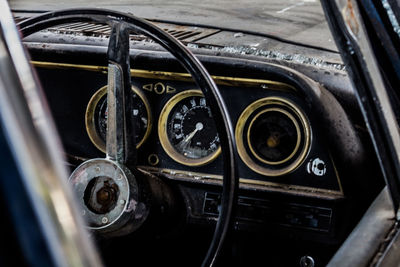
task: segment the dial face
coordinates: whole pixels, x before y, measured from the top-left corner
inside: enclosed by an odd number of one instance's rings
[[[220,152],[220,142],[210,108],[207,104],[206,100],[199,90],[189,90],[176,95],[166,104],[160,117],[159,126],[160,141],[165,151],[176,161],[183,164],[191,166],[197,166],[205,164],[214,159]]]
[[[255,153],[268,162],[281,162],[290,157],[296,149],[300,135],[295,121],[293,120],[285,113],[271,110],[271,111],[263,113],[254,120],[251,126],[249,136],[250,146],[254,149]]]
[[[86,126],[88,134],[91,140],[96,147],[103,152],[105,152],[106,137],[107,131],[107,87],[105,86],[98,90],[91,99],[88,105],[86,113]],[[140,147],[150,133],[151,123],[151,115],[148,103],[144,95],[137,88],[133,87],[132,88],[133,93],[131,95],[134,108],[132,109],[131,118],[134,122],[135,130],[135,139],[136,147]]]
[[[191,96],[182,100],[173,108],[168,120],[168,137],[171,143],[177,152],[188,158],[197,159],[205,157],[211,154],[217,150],[219,146],[219,139],[211,113],[210,109],[206,104],[205,98],[200,96]]]
[[[273,96],[260,99],[252,103],[243,111],[238,120],[235,131],[235,137],[239,155],[243,162],[252,170],[260,174],[268,176],[279,176],[287,174],[293,171],[302,164],[310,148],[311,134],[311,129],[307,118],[303,111],[294,103],[290,100],[282,97],[276,97]]]
[[[141,98],[136,94],[136,93],[132,94],[133,104],[134,108],[132,109],[131,116],[134,121],[135,133],[135,140],[136,146],[143,138],[147,130],[148,126],[148,117],[146,108],[145,104]],[[98,132],[101,138],[104,142],[106,141],[107,125],[107,120],[108,116],[107,111],[107,94],[105,94],[100,100],[98,104],[98,108],[96,109],[95,116],[95,125]]]

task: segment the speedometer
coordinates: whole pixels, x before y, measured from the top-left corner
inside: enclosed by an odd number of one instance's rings
[[[187,166],[198,166],[206,164],[215,159],[221,152],[219,137],[213,120],[210,108],[207,104],[206,100],[200,90],[189,90],[180,93],[171,98],[164,107],[161,113],[158,127],[161,144],[168,155],[176,161]]]

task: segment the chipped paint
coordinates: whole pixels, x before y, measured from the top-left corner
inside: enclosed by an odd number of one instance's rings
[[[284,53],[276,51],[261,49],[255,47],[243,46],[236,47],[232,46],[228,46],[224,47],[208,45],[199,45],[190,43],[187,46],[194,49],[203,48],[213,50],[213,51],[224,52],[235,54],[259,56],[269,59],[280,60],[301,64],[307,65],[311,65],[322,68],[327,69],[338,70],[342,71],[346,69],[344,64],[328,62],[318,58],[309,57],[299,54],[292,54]]]
[[[137,202],[133,199],[132,198],[129,202],[129,204],[126,209],[125,212],[129,213],[130,212],[134,210],[136,210],[137,204]]]
[[[282,9],[276,12],[277,14],[281,14],[286,12],[287,11],[296,7],[304,5],[306,3],[303,1],[299,3],[298,3]]]
[[[233,36],[236,38],[242,37],[245,35],[243,33],[239,32],[237,34],[236,32]]]
[[[307,56],[301,54],[283,53],[279,51],[270,50],[259,48],[260,43],[255,43],[244,46],[223,46],[207,44],[198,44],[191,41],[185,41],[184,44],[193,49],[205,49],[220,52],[236,54],[258,56],[273,60],[277,60],[290,62],[298,64],[309,65],[330,70],[342,71],[345,70],[345,65],[340,63],[326,61],[320,58]],[[94,31],[80,31],[79,28],[69,28],[65,26],[59,28],[54,28],[48,31],[57,34],[68,34],[74,36],[88,36],[107,39],[109,36],[100,30]],[[155,43],[152,40],[140,35],[136,36],[132,34],[131,39],[133,41],[145,43]],[[242,32],[234,32],[232,37],[239,38],[245,36]],[[315,0],[308,0],[302,2],[313,1]]]
[[[282,9],[276,12],[277,14],[281,14],[285,13],[285,12],[290,10],[299,6],[303,6],[306,3],[313,3],[317,0],[302,0],[301,2],[297,3]]]
[[[386,9],[389,19],[394,29],[394,30],[399,36],[400,38],[400,26],[398,21],[395,16],[391,7],[387,0],[382,0],[383,7]]]

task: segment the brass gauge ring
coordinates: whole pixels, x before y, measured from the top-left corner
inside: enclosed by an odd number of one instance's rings
[[[107,86],[103,86],[92,96],[87,106],[85,117],[86,130],[90,139],[94,146],[104,153],[106,152],[106,146],[105,142],[106,132],[106,123],[107,113],[106,106]],[[136,148],[139,148],[146,140],[150,134],[152,125],[152,119],[150,105],[144,93],[132,85],[133,97],[136,104],[136,109],[132,110],[132,116],[137,116],[136,122],[136,131],[137,129],[136,138]]]
[[[161,112],[158,125],[158,130],[160,142],[164,150],[170,158],[181,164],[188,166],[201,166],[211,162],[217,158],[221,152],[219,137],[212,117],[210,108],[207,106],[205,98],[200,90],[186,90],[175,95],[166,103]]]
[[[282,97],[267,97],[258,100],[252,103],[243,111],[238,120],[235,131],[235,137],[239,155],[243,162],[252,170],[260,174],[268,176],[279,176],[287,174],[295,170],[303,162],[309,150],[311,141],[311,129],[309,121],[303,111],[294,102]]]

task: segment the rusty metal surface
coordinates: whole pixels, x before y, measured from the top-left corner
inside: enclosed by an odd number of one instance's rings
[[[233,29],[239,31],[249,31],[262,33],[293,41],[337,51],[337,49],[328,27],[319,1],[315,0],[251,0],[247,1],[233,0],[221,0],[217,1],[209,0],[200,1],[190,0],[181,1],[175,0],[170,1],[156,0],[122,0],[117,3],[103,0],[96,1],[96,6],[131,13],[137,16],[151,19],[173,21],[201,25],[208,25]],[[94,3],[77,0],[63,1],[39,0],[11,0],[10,5],[15,10],[36,11],[54,10],[73,7],[92,7]]]

